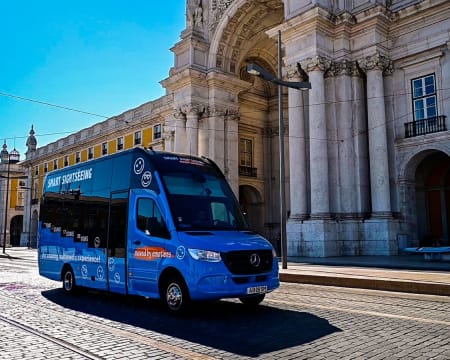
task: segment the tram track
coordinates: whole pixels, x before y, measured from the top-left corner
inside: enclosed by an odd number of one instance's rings
[[[96,355],[80,347],[63,340],[44,333],[31,327],[12,319],[6,317],[0,314],[0,321],[1,321],[11,326],[19,329],[27,333],[38,337],[52,343],[73,353],[77,354],[86,359],[93,360],[105,360],[105,358]]]
[[[3,305],[13,299],[16,307],[18,302],[25,306],[30,311],[41,316],[47,315],[57,322],[71,324],[71,327],[83,328],[86,333],[94,334],[99,332],[111,334],[115,339],[124,341],[137,342],[151,349],[159,350],[172,355],[178,356],[185,359],[202,360],[212,360],[217,358],[211,356],[175,345],[163,340],[164,335],[157,334],[156,338],[152,338],[127,329],[122,329],[115,326],[110,321],[107,326],[102,322],[92,317],[88,319],[80,317],[76,315],[54,309],[49,309],[32,304],[29,299],[25,300],[16,294],[6,295],[0,292],[0,298]],[[87,359],[105,359],[92,353],[57,336],[46,334],[33,327],[13,319],[7,318],[0,314],[0,320],[36,336],[39,336],[79,354],[83,356]]]

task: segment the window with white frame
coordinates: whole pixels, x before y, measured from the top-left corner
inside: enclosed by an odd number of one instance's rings
[[[94,157],[94,152],[93,147],[89,147],[88,150],[88,159],[93,159]]]
[[[44,173],[48,172],[48,164],[46,161],[44,164]]]
[[[69,164],[69,156],[65,155],[67,156],[64,156],[64,167],[67,167]]]
[[[153,140],[158,140],[162,138],[162,126],[161,124],[157,124],[153,126]]]
[[[107,155],[108,153],[108,149],[107,144],[108,146],[107,142],[103,142],[101,146],[102,150],[102,155]]]
[[[39,168],[40,167],[36,166],[34,168],[34,174],[37,175],[39,174]]]
[[[437,99],[435,78],[435,74],[431,74],[418,78],[412,80],[412,94],[414,117],[414,121],[417,121],[436,117],[438,115],[437,110]]]
[[[58,169],[58,161],[59,160],[55,159],[53,161],[53,167],[54,171],[56,169]]]
[[[117,149],[118,151],[123,150],[124,146],[124,138],[122,137],[118,137],[117,140]]]
[[[81,161],[81,155],[80,151],[77,151],[75,154],[75,162],[78,163]]]
[[[142,132],[140,131],[136,131],[134,134],[134,145],[138,145],[142,144]]]

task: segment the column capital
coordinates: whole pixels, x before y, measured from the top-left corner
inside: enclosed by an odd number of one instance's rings
[[[207,107],[207,112],[210,117],[214,117],[225,116],[227,112],[227,110],[225,107],[218,105],[212,105]]]
[[[240,119],[240,115],[238,110],[235,110],[227,109],[226,114],[225,114],[228,120],[235,121],[237,121],[237,123]]]
[[[295,64],[290,64],[284,67],[284,76],[290,81],[307,81],[308,77],[306,73],[302,68],[300,64],[301,63],[293,63]]]
[[[306,59],[306,60],[300,62],[302,69],[305,69],[307,73],[314,71],[322,71],[324,72],[330,69],[332,63],[331,60],[321,56],[314,56],[316,57]]]
[[[344,75],[351,76],[353,73],[355,65],[355,62],[353,61],[348,60],[344,59],[344,60],[335,63],[335,76],[340,76]]]
[[[207,110],[207,106],[203,104],[197,103],[188,103],[181,105],[177,110],[177,112],[182,114],[185,116],[191,115],[192,116],[196,115],[199,116],[203,115],[206,111]]]
[[[391,60],[385,56],[378,53],[373,55],[365,57],[364,59],[358,60],[358,63],[361,69],[367,72],[367,71],[376,70],[380,70],[384,72],[385,73],[391,73],[393,69]]]

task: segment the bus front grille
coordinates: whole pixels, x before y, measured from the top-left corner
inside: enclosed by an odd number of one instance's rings
[[[272,270],[273,259],[272,250],[246,250],[244,251],[233,251],[221,253],[221,257],[229,271],[235,275],[242,275],[259,274],[269,272]]]

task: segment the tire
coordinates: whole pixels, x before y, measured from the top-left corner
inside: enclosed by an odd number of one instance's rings
[[[63,271],[62,276],[63,288],[64,292],[68,294],[72,294],[76,292],[76,284],[74,274],[71,268],[70,267],[66,267]]]
[[[238,299],[244,304],[244,305],[253,307],[258,305],[264,300],[265,296],[265,294],[258,294],[260,295],[255,295],[246,297],[242,297]]]
[[[172,314],[178,315],[186,313],[190,305],[190,299],[186,284],[183,279],[179,276],[172,275],[164,281],[161,292],[161,299],[169,312]]]

